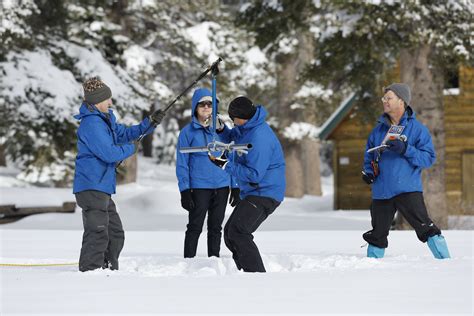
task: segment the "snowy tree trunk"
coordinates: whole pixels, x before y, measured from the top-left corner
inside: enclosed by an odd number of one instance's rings
[[[153,141],[153,137],[154,133],[151,133],[149,134],[143,138],[142,143],[143,155],[146,157],[152,157],[153,151],[153,147],[152,145]],[[143,112],[143,119],[145,119],[150,113],[154,111],[154,105],[149,112]]]
[[[137,178],[137,154],[136,154],[123,161],[122,163],[120,167],[119,166],[120,171],[117,175],[117,184],[123,184],[136,182]]]
[[[303,166],[304,188],[305,186],[304,194],[321,196],[322,194],[321,186],[320,159],[320,144],[318,140],[305,138],[301,143]],[[308,33],[299,35],[299,42],[298,61],[300,62],[297,66],[300,73],[306,65],[310,64],[314,57],[314,50],[315,50],[313,34],[306,34]],[[303,112],[301,116],[304,116]]]
[[[302,109],[290,109],[293,102],[294,95],[300,88],[298,78],[305,65],[311,61],[314,48],[312,37],[308,35],[300,34],[298,37],[299,44],[296,52],[290,55],[281,56],[276,62],[279,64],[277,72],[278,92],[278,107],[275,113],[279,120],[281,130],[294,122],[304,122],[304,117]],[[319,146],[317,142],[311,141],[281,139],[285,154],[286,164],[286,179],[287,183],[286,196],[291,197],[301,197],[305,194],[313,194],[320,195],[320,177],[319,154]]]
[[[6,165],[5,148],[3,144],[0,144],[0,166],[6,166]]]
[[[444,119],[443,96],[443,75],[438,66],[433,62],[432,49],[429,45],[424,45],[412,50],[402,49],[400,57],[400,64],[401,80],[409,85],[412,91],[412,105],[417,115],[417,119],[427,126],[431,134],[436,153],[436,161],[434,165],[429,168],[424,170],[423,177],[423,185],[425,202],[430,216],[437,226],[441,228],[447,228],[447,223],[448,213],[446,201],[445,180],[445,142]]]
[[[278,91],[278,108],[276,112],[281,128],[287,127],[293,122],[301,121],[301,110],[295,109],[296,110],[289,109],[292,102],[293,95],[297,92],[296,82],[297,72],[295,56],[284,56],[287,58],[282,58],[281,62],[277,71]],[[304,185],[304,171],[302,159],[303,148],[301,142],[290,140],[283,137],[281,140],[285,155],[286,167],[286,191],[285,195],[289,197],[301,197],[305,194]]]
[[[126,33],[124,34],[129,34],[128,29],[129,26],[127,26],[126,19],[127,15],[126,12],[128,5],[129,0],[122,0],[120,1],[114,1],[110,4],[112,4],[110,14],[111,20],[121,25],[122,27],[122,31]]]
[[[146,157],[152,157],[153,155],[153,145],[152,147],[153,139],[153,133],[151,133],[143,138],[142,142],[143,154]]]
[[[301,143],[293,143],[287,142],[284,145],[286,168],[286,191],[285,195],[289,197],[294,197],[298,198],[302,197],[305,193],[305,183],[304,170],[302,161],[301,148]]]
[[[303,155],[302,155],[304,175],[303,174],[304,182],[304,193],[308,195],[312,195],[321,196],[322,194],[321,184],[320,177],[320,145],[319,141],[315,140],[306,139],[302,141],[303,149]]]

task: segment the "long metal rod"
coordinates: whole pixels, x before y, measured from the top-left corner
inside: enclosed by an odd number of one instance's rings
[[[252,148],[252,144],[248,143],[244,144],[235,144],[232,142],[228,144],[216,141],[210,143],[206,146],[188,147],[182,147],[179,151],[182,153],[204,152],[208,152],[231,151],[238,151],[246,153]]]
[[[209,66],[208,67],[205,71],[201,73],[197,79],[195,79],[193,83],[186,88],[165,107],[164,110],[165,112],[169,110],[176,102],[192,88],[201,80],[212,70],[217,69],[218,65],[222,60],[223,59],[219,57],[216,61]],[[147,133],[151,128],[154,128],[158,125],[154,124],[150,124],[150,125],[144,132],[137,140],[139,142],[145,137]]]
[[[216,141],[217,137],[217,127],[216,123],[217,111],[216,92],[216,75],[213,71],[212,76],[212,110],[213,108],[212,115],[212,124],[210,128],[211,128],[212,136],[213,141]]]
[[[197,79],[180,94],[163,110],[166,111],[172,106],[184,95],[201,80],[212,70],[215,69],[222,60],[220,57],[217,60],[209,66]]]
[[[211,71],[215,72],[218,68],[218,64],[223,60],[220,57],[213,63],[193,81],[193,83],[186,88],[173,100],[165,107],[164,112],[168,111],[176,102],[192,88],[201,80]],[[137,138],[137,143],[141,142],[144,137],[146,136],[150,129],[155,128],[157,125],[151,122],[150,123],[150,124],[141,135]],[[117,168],[122,164],[123,160],[116,164],[116,168]]]

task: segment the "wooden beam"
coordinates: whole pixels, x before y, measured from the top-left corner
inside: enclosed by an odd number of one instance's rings
[[[30,215],[46,213],[74,213],[76,205],[76,202],[64,202],[62,206],[53,206],[31,207],[20,207],[18,208],[14,205],[0,205],[0,224],[3,224],[13,222]]]

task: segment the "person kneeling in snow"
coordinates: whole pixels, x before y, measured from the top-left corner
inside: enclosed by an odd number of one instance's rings
[[[430,167],[435,161],[435,153],[430,134],[426,127],[416,120],[414,110],[410,107],[411,93],[408,84],[394,83],[384,89],[385,94],[382,100],[385,113],[379,118],[378,123],[369,136],[366,149],[381,145],[392,125],[395,129],[402,130],[402,137],[391,139],[386,142],[386,147],[365,154],[362,179],[368,184],[372,184],[372,204],[370,209],[373,229],[363,234],[364,240],[368,242],[367,257],[382,258],[388,245],[387,235],[397,209],[414,229],[420,241],[427,243],[435,258],[439,259],[450,258],[446,242],[439,228],[431,221],[424,203],[421,176],[422,169]]]
[[[237,144],[251,143],[252,147],[247,154],[239,155],[235,153],[230,154],[228,158],[224,156],[217,158],[210,156],[211,161],[236,179],[240,190],[240,200],[227,222],[224,229],[224,240],[226,245],[231,252],[238,269],[247,272],[265,272],[265,268],[261,257],[252,235],[268,216],[273,213],[283,200],[286,186],[285,177],[285,162],[282,148],[278,139],[270,127],[265,121],[267,113],[263,106],[256,106],[247,98],[242,96],[234,99],[229,105],[228,113],[236,126],[232,129],[224,128],[220,135],[228,142],[233,141]]]
[[[119,267],[118,259],[124,243],[124,232],[121,221],[114,202],[110,196],[115,193],[116,183],[116,164],[136,153],[138,149],[138,142],[131,143],[147,131],[151,133],[153,130],[152,126],[160,124],[166,112],[158,110],[139,124],[129,127],[117,123],[113,111],[109,108],[112,104],[111,98],[112,96],[111,89],[97,77],[86,80],[83,84],[84,94],[84,100],[80,108],[80,114],[74,116],[81,122],[77,131],[77,153],[73,190],[77,203],[82,209],[82,214],[84,230],[79,262],[79,270],[83,272],[100,268],[109,268],[117,271]]]

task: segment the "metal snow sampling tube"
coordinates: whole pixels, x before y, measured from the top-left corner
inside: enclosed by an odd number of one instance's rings
[[[225,151],[230,152],[235,151],[239,153],[247,153],[252,148],[252,144],[249,143],[245,144],[235,144],[232,142],[228,144],[216,141],[210,143],[206,146],[194,147],[184,147],[179,150],[182,153],[206,152],[216,152]]]

